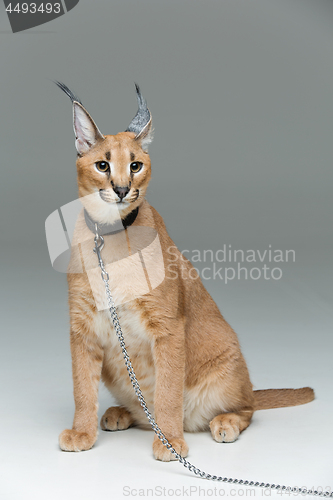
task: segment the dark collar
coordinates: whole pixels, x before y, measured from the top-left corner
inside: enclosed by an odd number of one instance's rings
[[[131,212],[123,219],[119,220],[112,224],[101,224],[97,223],[98,229],[100,235],[105,235],[114,234],[122,231],[133,224],[137,217],[139,209],[139,206]],[[95,234],[95,223],[86,210],[84,209],[85,222],[90,230]]]

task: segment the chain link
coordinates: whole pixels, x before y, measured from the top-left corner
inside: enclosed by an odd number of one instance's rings
[[[154,432],[165,446],[183,466],[196,475],[204,479],[233,484],[238,484],[244,486],[251,486],[271,489],[287,493],[318,496],[319,497],[333,498],[333,492],[325,491],[319,491],[312,489],[293,487],[277,484],[251,481],[220,476],[211,475],[201,470],[192,464],[178,453],[173,447],[157,424],[153,416],[149,411],[127,351],[115,304],[109,286],[109,276],[105,268],[103,260],[101,256],[101,251],[104,245],[104,239],[99,233],[97,223],[94,228],[96,234],[94,239],[95,245],[94,251],[97,255],[101,272],[101,276],[105,286],[107,301],[111,319],[118,339],[121,347],[126,367],[135,393],[147,417]]]

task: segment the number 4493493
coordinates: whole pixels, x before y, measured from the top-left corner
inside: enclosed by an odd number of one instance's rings
[[[10,13],[21,13],[25,14],[30,13],[30,14],[39,13],[44,13],[49,14],[54,13],[56,14],[61,13],[61,4],[59,3],[51,4],[53,3],[39,3],[41,4],[31,3],[29,4],[25,2],[19,3],[14,4],[10,3],[5,10]]]

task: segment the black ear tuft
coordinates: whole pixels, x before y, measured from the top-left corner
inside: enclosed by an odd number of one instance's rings
[[[151,122],[151,115],[146,102],[141,93],[139,86],[135,82],[135,87],[137,96],[138,106],[138,110],[135,116],[126,130],[126,131],[135,132],[138,139],[149,126]]]
[[[54,81],[54,82],[63,92],[67,94],[67,96],[71,99],[72,103],[75,102],[77,102],[82,105],[82,103],[80,99],[63,83],[58,81]]]
[[[147,108],[147,104],[141,93],[139,85],[136,83],[135,82],[135,87],[137,95],[138,102],[139,108]]]

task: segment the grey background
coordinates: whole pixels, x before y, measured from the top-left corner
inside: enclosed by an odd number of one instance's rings
[[[171,236],[180,249],[219,249],[224,244],[243,249],[295,249],[297,262],[281,265],[284,277],[279,281],[236,280],[226,285],[220,280],[204,281],[226,318],[237,331],[255,388],[313,386],[317,397],[310,406],[258,412],[249,428],[235,444],[217,446],[207,433],[187,435],[191,461],[211,473],[249,479],[312,486],[333,486],[331,471],[332,351],[332,235],[333,17],[333,2],[325,0],[117,1],[80,2],[74,10],[51,23],[13,36],[2,2],[0,6],[0,66],[1,222],[1,284],[2,324],[1,345],[2,425],[1,450],[4,476],[0,486],[3,498],[90,498],[107,494],[122,498],[122,486],[140,487],[199,485],[206,490],[214,486],[189,476],[180,465],[155,463],[151,455],[152,434],[132,429],[123,433],[101,433],[96,447],[84,454],[64,454],[57,447],[57,435],[72,423],[73,409],[65,276],[54,272],[49,261],[43,225],[48,214],[77,197],[74,142],[70,102],[50,80],[59,79],[76,91],[104,134],[124,131],[137,110],[133,82],[137,80],[152,112],[156,134],[151,150],[153,176],[147,199],[163,216]],[[101,387],[100,415],[112,400]]]

